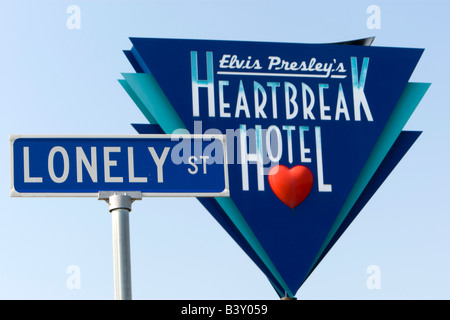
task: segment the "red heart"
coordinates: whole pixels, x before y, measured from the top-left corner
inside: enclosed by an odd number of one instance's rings
[[[313,175],[310,169],[302,165],[298,165],[290,169],[283,165],[278,165],[270,169],[268,177],[269,183],[276,196],[284,203],[292,209],[293,209],[306,199],[312,188],[314,179]]]

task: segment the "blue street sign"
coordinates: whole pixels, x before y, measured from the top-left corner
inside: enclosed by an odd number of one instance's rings
[[[226,157],[225,138],[221,135],[171,135],[155,134],[153,135],[107,136],[33,136],[14,135],[10,136],[11,176],[11,196],[98,196],[99,191],[140,191],[143,196],[172,196],[219,197],[228,196],[228,179]]]

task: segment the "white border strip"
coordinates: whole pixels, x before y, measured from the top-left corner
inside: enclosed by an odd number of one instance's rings
[[[228,75],[249,76],[269,76],[290,77],[296,77],[317,78],[345,78],[348,76],[346,75],[342,75],[312,74],[290,73],[272,73],[254,72],[250,72],[230,71],[218,71],[217,74],[222,75]]]

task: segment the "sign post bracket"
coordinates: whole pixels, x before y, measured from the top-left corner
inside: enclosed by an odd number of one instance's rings
[[[132,203],[136,200],[141,200],[142,198],[141,192],[137,191],[127,192],[111,192],[100,191],[98,197],[99,200],[105,200],[109,205],[109,210],[112,216],[113,257],[114,275],[114,296],[116,300],[132,300],[131,275],[130,241],[129,222],[129,213],[131,210]]]

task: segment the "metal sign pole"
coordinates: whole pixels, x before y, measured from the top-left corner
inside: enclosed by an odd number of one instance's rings
[[[99,192],[99,200],[104,200],[108,202],[110,211],[112,216],[112,225],[114,280],[114,296],[116,300],[132,300],[131,275],[130,241],[129,224],[129,213],[131,210],[132,201],[142,199],[141,192]]]

